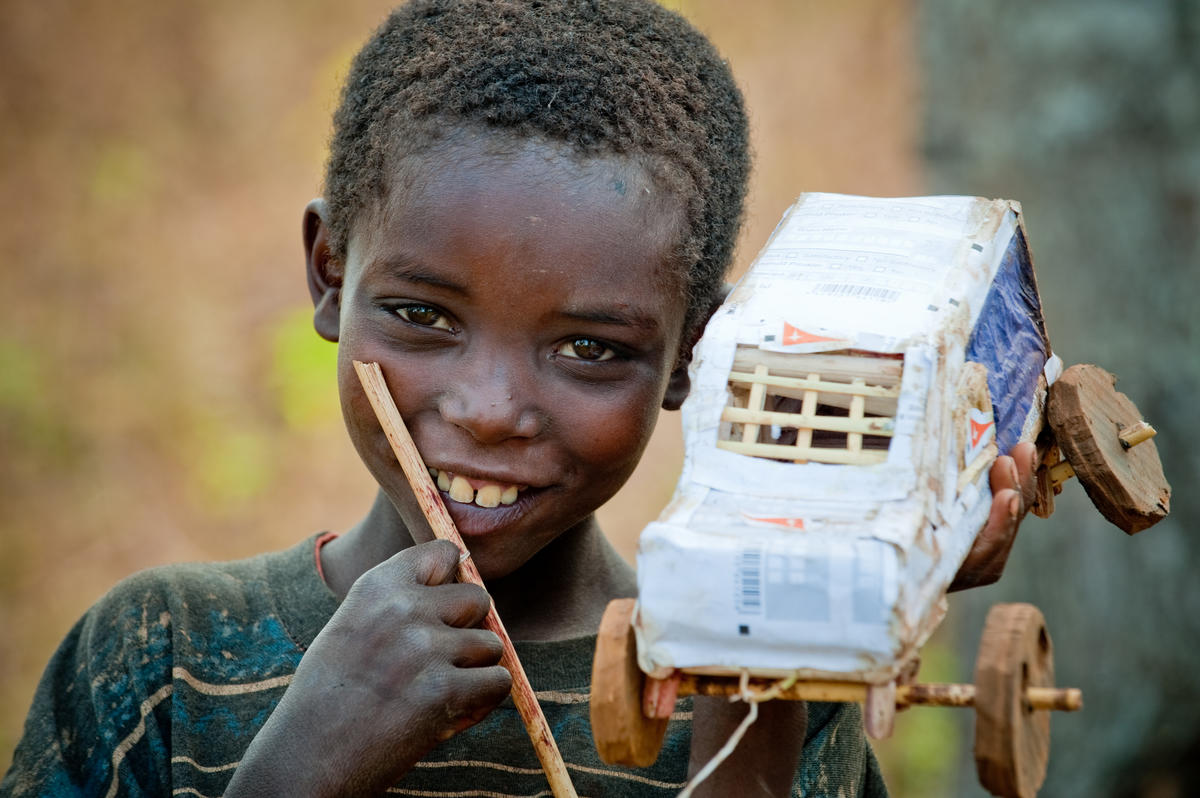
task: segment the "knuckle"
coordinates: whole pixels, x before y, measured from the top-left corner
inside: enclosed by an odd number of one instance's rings
[[[403,650],[414,653],[423,652],[432,652],[437,646],[435,631],[426,625],[409,623],[402,626],[397,636],[398,644]]]

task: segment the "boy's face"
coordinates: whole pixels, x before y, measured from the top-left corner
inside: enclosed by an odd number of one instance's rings
[[[352,368],[352,360],[378,361],[426,465],[435,470],[445,502],[485,579],[510,574],[557,536],[590,517],[630,476],[648,440],[679,353],[685,310],[683,279],[672,259],[683,214],[662,199],[642,169],[612,158],[573,159],[547,144],[526,141],[497,155],[483,139],[459,139],[406,166],[385,206],[354,229],[339,293],[339,378],[344,417],[357,450],[418,541],[432,537]]]

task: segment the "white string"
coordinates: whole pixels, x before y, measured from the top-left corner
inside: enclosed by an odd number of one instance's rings
[[[694,789],[710,776],[716,769],[735,749],[748,729],[757,719],[759,701],[774,697],[765,693],[757,696],[750,693],[748,683],[749,675],[748,671],[743,670],[739,680],[739,693],[729,698],[730,702],[745,701],[749,706],[748,713],[723,746],[693,778],[679,794],[676,798],[691,798]]]

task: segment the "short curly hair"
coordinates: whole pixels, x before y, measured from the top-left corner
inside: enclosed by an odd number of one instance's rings
[[[394,10],[354,59],[334,121],[325,185],[331,252],[343,260],[352,226],[360,213],[386,197],[388,167],[396,157],[422,146],[434,128],[471,125],[564,143],[581,155],[619,155],[659,164],[684,180],[671,180],[673,190],[682,191],[687,223],[678,250],[687,265],[688,324],[702,319],[719,294],[741,223],[750,162],[746,117],[741,94],[728,67],[708,40],[680,16],[649,0],[414,0]]]

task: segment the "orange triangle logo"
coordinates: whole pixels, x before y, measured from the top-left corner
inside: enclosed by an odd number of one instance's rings
[[[972,448],[978,446],[980,441],[988,430],[994,426],[994,422],[990,421],[986,423],[981,423],[972,418],[970,421],[970,435]]]
[[[819,336],[800,329],[785,321],[783,327],[783,345],[791,345],[821,342],[831,342],[841,340],[837,338]]]

